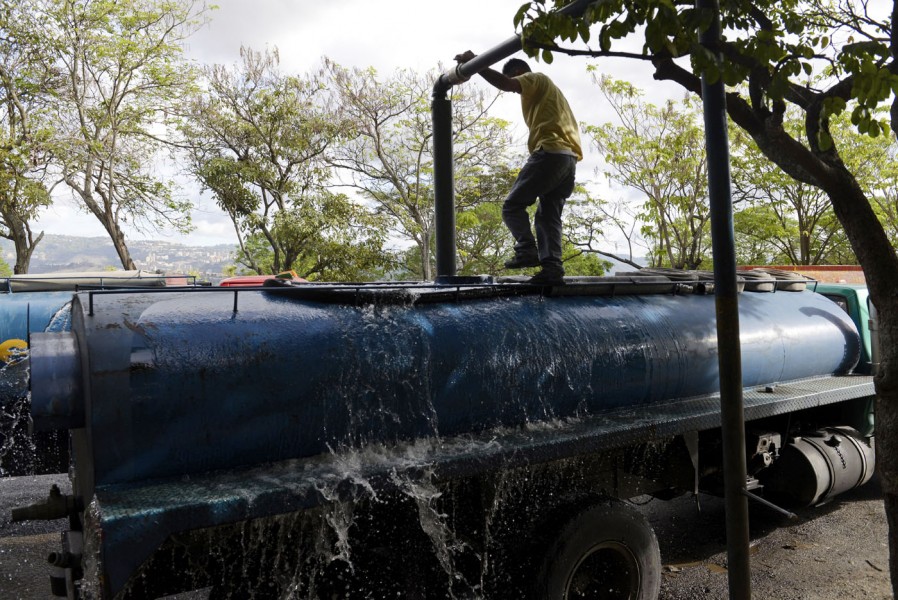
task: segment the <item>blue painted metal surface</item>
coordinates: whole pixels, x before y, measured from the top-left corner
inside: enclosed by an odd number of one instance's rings
[[[118,296],[95,298],[95,317],[85,316],[84,295],[76,311],[83,325],[91,372],[87,428],[94,448],[93,466],[96,485],[139,481],[317,455],[332,449],[431,436],[452,436],[486,429],[589,414],[710,394],[719,389],[712,296],[520,297],[420,305],[353,306],[315,303],[257,291],[243,293],[236,313],[231,296],[203,292],[154,299],[121,324],[107,323],[102,316],[121,314]],[[743,294],[740,300],[745,386],[764,385],[851,370],[861,352],[857,333],[849,317],[820,295],[805,293]]]
[[[0,343],[12,339],[28,340],[29,332],[66,331],[70,326],[70,314],[69,307],[72,297],[72,291],[63,291],[59,292],[36,292],[0,293]]]
[[[425,440],[393,448],[376,447],[350,454],[325,454],[308,459],[281,461],[264,465],[161,480],[100,486],[96,491],[98,511],[92,514],[93,526],[102,531],[104,566],[110,590],[119,590],[139,567],[171,534],[295,512],[318,506],[322,501],[321,489],[329,490],[329,499],[353,500],[368,486],[377,490],[395,477],[417,480],[425,469],[441,480],[476,475],[495,469],[514,470],[540,463],[598,453],[650,440],[659,440],[688,431],[704,430],[720,426],[720,400],[717,394],[673,402],[639,406],[571,420],[486,431],[478,435]],[[777,386],[775,394],[759,390],[746,395],[746,420],[753,420],[874,394],[870,376],[849,376],[806,380]]]
[[[866,286],[860,285],[817,283],[812,286],[812,290],[833,300],[838,301],[856,324],[859,330],[863,330],[861,337],[862,341],[860,363],[856,369],[862,372],[872,373],[872,358],[871,337],[868,324],[870,319],[869,302],[869,293]]]

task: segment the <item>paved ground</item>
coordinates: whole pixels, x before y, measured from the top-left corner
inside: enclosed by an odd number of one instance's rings
[[[52,484],[56,482],[64,493],[71,492],[67,477],[62,475],[32,477],[0,478],[0,597],[4,600],[24,600],[53,598],[50,594],[46,557],[52,551],[59,549],[59,532],[66,528],[67,521],[10,523],[10,512],[12,508],[32,504],[46,499]]]
[[[858,599],[883,600],[891,597],[887,570],[886,523],[876,480],[864,487],[842,496],[826,506],[800,512],[800,520],[790,522],[760,506],[751,508],[752,550],[752,589],[754,598],[777,600],[839,600]],[[643,507],[658,533],[664,565],[661,600],[707,600],[727,598],[727,582],[723,503],[719,499],[701,496],[702,512],[696,512],[693,500],[685,497],[670,502],[652,501]],[[0,478],[0,600],[50,599],[45,560],[47,554],[58,547],[58,532],[64,528],[65,522],[13,524],[9,522],[10,508],[42,501],[55,481],[64,489],[68,481],[62,476]]]

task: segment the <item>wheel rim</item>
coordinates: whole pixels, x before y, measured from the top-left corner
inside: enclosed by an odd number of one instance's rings
[[[626,546],[618,542],[606,541],[595,546],[583,555],[568,577],[564,595],[565,600],[635,600],[638,596],[641,578],[638,563],[632,551]]]

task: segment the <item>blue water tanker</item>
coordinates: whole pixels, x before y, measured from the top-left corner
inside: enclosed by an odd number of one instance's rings
[[[428,496],[436,514],[454,522],[443,526],[458,537],[497,522],[497,506],[516,506],[514,539],[534,539],[526,556],[477,547],[480,568],[524,568],[538,578],[493,574],[494,587],[473,592],[488,597],[567,597],[572,568],[562,552],[593,552],[540,534],[561,511],[570,517],[551,531],[615,531],[625,522],[630,550],[610,557],[640,599],[657,592],[657,543],[648,526],[614,498],[713,488],[720,476],[718,370],[714,299],[707,281],[635,276],[571,278],[565,287],[544,288],[507,280],[451,278],[436,284],[293,284],[274,281],[264,289],[187,291],[158,293],[99,291],[75,295],[71,331],[32,337],[32,413],[36,427],[69,429],[74,453],[73,496],[48,500],[81,523],[67,535],[78,565],[56,564],[69,572],[86,572],[96,597],[143,597],[213,585],[238,563],[245,565],[230,597],[262,589],[305,589],[299,597],[326,597],[325,575],[283,558],[245,574],[256,559],[232,537],[252,527],[286,529],[283,519],[313,518],[348,500],[383,500],[389,488],[420,491],[421,479],[441,490]],[[739,296],[746,417],[752,424],[752,489],[782,491],[781,498],[808,505],[867,481],[872,473],[872,443],[851,428],[873,395],[871,376],[853,373],[862,345],[856,325],[835,303],[811,291],[791,291],[769,278]],[[364,595],[374,576],[357,561],[355,591]],[[394,577],[374,590],[409,594]],[[508,497],[484,501],[511,472],[516,483],[499,486]],[[394,551],[415,546],[391,529],[390,540]],[[431,555],[433,571],[456,563]],[[451,581],[476,581],[459,566]],[[845,461],[834,471],[818,465],[838,462],[833,447]],[[297,548],[308,527],[295,524]],[[335,535],[339,546],[359,525]],[[321,533],[304,540],[320,549]],[[602,509],[584,499],[599,496]],[[804,480],[800,490],[783,482]],[[500,544],[498,533],[483,544]]]
[[[74,415],[91,411],[90,422],[72,419],[67,428],[87,428],[93,446],[106,450],[93,458],[96,484],[124,483],[323,454],[330,448],[358,447],[375,442],[393,443],[425,436],[450,437],[490,429],[623,410],[645,409],[661,403],[713,394],[719,389],[713,297],[705,295],[542,296],[524,295],[433,302],[427,295],[446,293],[434,288],[400,287],[373,290],[370,304],[315,301],[322,289],[307,286],[239,293],[237,311],[231,294],[205,292],[176,295],[93,294],[93,316],[84,316],[84,295],[76,299],[77,332],[85,338],[71,359],[104,355],[103,362],[89,361],[83,396],[72,399]],[[741,307],[745,387],[753,387],[829,374],[848,374],[859,358],[860,341],[848,316],[823,297],[811,293],[743,294]],[[42,362],[36,361],[33,418],[53,418],[58,398],[43,392]],[[141,307],[122,321],[120,313],[135,305]],[[206,444],[203,440],[227,440],[227,444]],[[346,289],[350,301],[356,290]]]

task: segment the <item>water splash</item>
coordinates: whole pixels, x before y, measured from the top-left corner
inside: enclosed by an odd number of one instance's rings
[[[83,548],[82,559],[83,577],[80,583],[80,590],[81,598],[88,600],[102,597],[101,583],[103,570],[102,561],[102,532],[100,527],[101,517],[101,511],[96,499],[93,499],[83,512]]]
[[[460,598],[456,594],[457,588],[462,587],[463,598],[476,597],[480,585],[472,586],[455,563],[457,556],[471,549],[468,544],[458,539],[454,531],[447,521],[447,515],[439,510],[437,503],[442,494],[433,481],[433,471],[427,471],[422,477],[414,478],[394,472],[391,475],[391,480],[405,495],[414,500],[421,529],[430,540],[436,557],[447,578],[449,596],[454,600]]]
[[[37,450],[32,436],[29,431],[30,418],[30,397],[28,393],[28,374],[27,349],[12,348],[7,361],[0,368],[0,476],[33,474],[35,470],[34,460]]]
[[[47,332],[65,332],[71,330],[72,314],[72,304],[70,300],[60,308],[51,318],[45,330]]]

